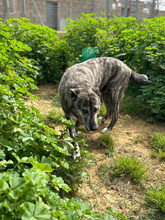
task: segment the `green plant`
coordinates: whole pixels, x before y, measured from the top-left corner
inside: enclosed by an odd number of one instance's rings
[[[53,105],[58,106],[56,107],[61,107],[60,98],[59,99],[59,94],[56,94],[53,99]]]
[[[75,20],[69,19],[67,25],[65,29],[68,32],[65,34],[65,38],[67,43],[69,53],[67,55],[68,64],[69,66],[74,64],[78,62],[80,62],[80,58],[82,53],[82,49],[85,47],[95,47],[97,46],[96,37],[97,29],[107,29],[107,28],[111,22],[111,20],[103,17],[98,16],[97,17],[95,13],[91,14],[86,14],[82,13],[82,17],[79,17],[81,18]]]
[[[98,173],[101,178],[104,179],[106,177],[108,177],[108,181],[109,181],[110,173],[110,167],[106,164],[101,164],[98,169]]]
[[[115,57],[125,62],[131,58],[132,54],[132,49],[136,43],[136,31],[139,29],[137,21],[136,23],[136,18],[132,17],[117,17],[115,16],[110,19],[110,22],[106,29],[101,28],[97,29],[97,32],[95,36],[97,45],[101,56],[110,56]]]
[[[23,220],[32,219],[40,220],[67,219],[113,219],[110,215],[101,214],[94,212],[90,206],[75,198],[69,199],[68,193],[74,190],[74,183],[79,184],[84,174],[83,164],[87,162],[87,153],[82,153],[82,157],[75,161],[69,156],[73,147],[72,141],[65,129],[59,135],[55,130],[45,124],[43,119],[38,110],[31,106],[25,106],[23,100],[28,97],[35,98],[31,92],[37,88],[34,83],[34,79],[28,77],[35,73],[36,69],[31,60],[21,56],[32,50],[26,45],[14,39],[11,33],[8,33],[8,27],[0,23],[2,27],[3,31],[0,28],[0,108],[0,198],[0,219],[6,220],[25,219]],[[60,119],[67,126],[74,126],[69,121]],[[79,142],[83,145],[84,141],[80,137]]]
[[[145,197],[146,205],[152,209],[152,210],[158,214],[158,213],[163,214],[165,214],[165,185],[164,185],[160,188],[162,189],[159,189],[156,187],[148,190]]]
[[[106,148],[106,152],[108,155],[112,155],[114,153],[115,143],[113,139],[109,133],[104,133],[106,134],[101,134],[99,138],[97,140],[98,145],[101,147],[102,147]]]
[[[141,161],[135,157],[131,156],[133,157],[124,156],[120,156],[114,160],[114,163],[110,166],[111,174],[114,178],[119,177],[126,177],[133,181],[134,183],[138,183],[146,177],[147,168],[144,166],[144,162]]]
[[[165,136],[163,134],[159,133],[155,133],[151,138],[151,145],[154,150],[154,152],[152,152],[152,156],[160,159],[165,159]]]
[[[161,150],[164,152],[165,152],[165,135],[164,135],[160,133],[155,133],[151,138],[151,144],[154,149],[158,151]]]
[[[33,60],[40,71],[37,75],[33,76],[38,83],[49,82],[58,82],[60,79],[66,67],[65,59],[65,55],[66,45],[65,41],[61,39],[57,36],[57,31],[46,26],[42,26],[37,24],[32,24],[29,20],[25,18],[19,19],[9,19],[6,21],[6,25],[3,26],[6,31],[11,34],[11,39],[17,40],[17,41],[21,42],[31,48],[31,53],[25,51],[21,53],[23,56]]]
[[[165,21],[164,17],[156,17],[152,19],[144,19],[143,23],[139,24],[136,22],[136,18],[131,17],[123,18],[113,17],[109,19],[103,17],[99,17],[94,14],[82,14],[82,18],[74,20],[69,19],[66,28],[67,32],[64,39],[59,39],[56,31],[45,26],[31,24],[28,19],[11,19],[7,20],[7,24],[0,23],[0,29],[2,33],[2,39],[1,50],[4,50],[3,45],[5,40],[10,52],[13,52],[12,47],[21,48],[21,43],[29,49],[25,50],[17,50],[15,58],[15,68],[17,68],[17,73],[22,74],[21,69],[21,65],[27,64],[28,71],[26,71],[26,76],[31,77],[38,82],[50,81],[53,82],[58,82],[67,67],[79,62],[83,47],[97,47],[100,56],[110,56],[118,58],[126,63],[126,64],[137,72],[147,75],[152,83],[150,85],[138,87],[134,85],[130,85],[128,89],[130,97],[125,99],[123,107],[125,112],[129,112],[136,114],[146,115],[148,117],[148,121],[152,122],[156,120],[164,120],[165,116],[165,92],[165,87],[164,83],[165,79],[165,71],[164,58],[165,54],[164,49],[164,42],[165,34],[164,27]],[[18,64],[17,59],[21,54],[24,58],[21,63]],[[5,56],[1,59],[6,63]],[[29,70],[32,66],[33,71]]]
[[[111,208],[112,207],[108,207],[107,209],[112,215],[113,213],[113,216],[117,217],[117,218],[125,220],[129,220],[127,217],[122,214],[117,212],[116,210]]]
[[[134,141],[136,144],[141,142],[141,138],[139,137],[138,137],[134,139]]]
[[[126,90],[126,93],[122,101],[121,100],[120,110],[123,114],[138,115],[142,116],[143,117],[145,116],[143,112],[147,110],[146,104],[142,102],[142,99],[141,99],[135,95],[133,95],[134,93],[131,88],[130,89],[129,88],[127,92]]]
[[[165,36],[165,32],[163,27],[165,22],[164,17],[155,18],[151,19],[144,19],[144,22],[138,25],[135,18],[119,18],[115,17],[111,19],[115,21],[109,25],[107,29],[99,29],[95,35],[96,39],[96,44],[100,52],[100,56],[110,56],[118,58],[126,63],[126,64],[137,72],[148,75],[149,78],[152,83],[147,86],[138,87],[131,85],[129,89],[132,95],[133,94],[134,103],[129,103],[125,105],[129,111],[133,111],[136,113],[140,108],[140,113],[146,114],[150,122],[160,119],[160,120],[164,120],[165,116],[164,107],[165,109],[165,96],[164,92],[165,90],[165,86],[163,82],[165,81],[165,72],[164,59],[165,53],[163,48],[163,44]],[[132,105],[136,107],[132,109]],[[138,99],[135,98],[138,96]]]
[[[54,119],[54,120],[59,117],[64,117],[64,113],[62,109],[58,107],[55,107],[49,111],[47,117],[49,119]]]

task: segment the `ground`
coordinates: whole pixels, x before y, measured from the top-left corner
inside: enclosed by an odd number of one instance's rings
[[[165,128],[163,123],[152,124],[147,122],[139,117],[127,115],[121,115],[111,133],[112,138],[115,140],[115,155],[112,157],[108,157],[104,148],[95,147],[97,138],[101,135],[101,128],[96,132],[89,132],[86,134],[89,150],[94,156],[92,159],[95,165],[87,167],[86,170],[89,175],[89,178],[83,181],[79,188],[77,195],[85,201],[91,204],[94,209],[100,212],[106,212],[106,207],[110,207],[114,208],[119,212],[129,217],[129,219],[145,219],[141,217],[147,212],[144,201],[144,195],[148,187],[154,185],[156,186],[165,182],[165,163],[151,157],[150,137],[155,133],[159,132],[165,135]],[[143,182],[137,185],[132,183],[128,180],[116,179],[112,180],[110,176],[106,176],[102,179],[98,174],[98,168],[103,164],[111,164],[114,158],[120,155],[132,155],[143,161],[148,168],[147,177]],[[39,98],[39,100],[31,101],[26,101],[26,104],[34,105],[40,111],[43,116],[46,116],[54,106],[52,104],[52,97],[54,97],[57,92],[57,86],[49,83],[48,85],[40,86],[36,94]]]

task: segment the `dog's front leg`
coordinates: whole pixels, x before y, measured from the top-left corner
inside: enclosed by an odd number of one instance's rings
[[[77,136],[79,124],[80,124],[78,120],[77,121],[75,126],[73,126],[69,127],[69,132],[72,139],[73,137],[73,139]],[[82,155],[80,153],[80,148],[78,144],[79,143],[73,142],[74,147],[73,154],[73,158],[74,160]],[[73,118],[69,116],[66,116],[67,120],[73,121]]]

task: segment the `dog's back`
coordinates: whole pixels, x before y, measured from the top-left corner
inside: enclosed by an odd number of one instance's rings
[[[129,77],[130,77],[131,73],[132,70],[128,67],[121,61],[117,59],[109,57],[101,57],[99,58],[94,58],[78,64],[74,65],[71,67],[67,69],[62,78],[61,83],[66,82],[68,82],[69,86],[73,87],[77,87],[81,85],[84,86],[82,85],[94,84],[92,85],[100,88],[100,89],[111,79],[118,77],[118,76],[117,72],[121,72]]]

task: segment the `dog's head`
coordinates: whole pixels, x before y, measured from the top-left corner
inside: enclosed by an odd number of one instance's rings
[[[72,89],[71,90],[71,97],[73,104],[74,102],[74,107],[76,110],[77,111],[75,115],[83,122],[87,130],[93,131],[98,129],[98,125],[97,118],[98,112],[100,108],[100,95],[99,88],[74,88]]]

